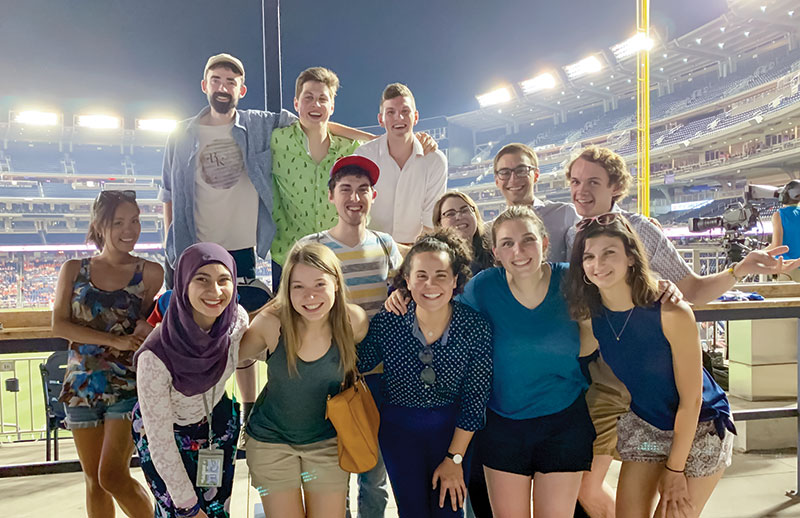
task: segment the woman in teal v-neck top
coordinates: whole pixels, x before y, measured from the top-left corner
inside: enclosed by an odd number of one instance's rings
[[[468,283],[460,300],[488,317],[493,329],[493,373],[492,390],[487,411],[487,422],[478,442],[484,466],[492,509],[496,515],[524,515],[529,513],[531,489],[537,510],[546,514],[569,512],[575,507],[582,471],[590,469],[595,435],[584,397],[587,383],[579,368],[580,337],[577,323],[571,320],[561,286],[568,265],[544,262],[548,238],[542,222],[531,208],[517,206],[506,209],[493,223],[493,252],[501,267],[483,271]]]

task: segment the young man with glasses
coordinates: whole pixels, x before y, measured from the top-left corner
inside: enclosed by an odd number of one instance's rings
[[[371,317],[378,313],[387,297],[389,272],[398,269],[403,259],[398,246],[389,234],[366,229],[366,225],[376,195],[375,184],[379,181],[380,171],[377,165],[366,157],[352,155],[338,159],[331,169],[328,184],[328,200],[335,208],[338,215],[337,223],[333,228],[301,238],[300,242],[314,241],[323,244],[332,250],[341,263],[349,302],[359,305]],[[388,501],[388,481],[383,459],[379,456],[378,463],[372,470],[358,475],[358,518],[383,518]],[[380,402],[382,365],[365,375],[365,379],[376,401]]]
[[[519,143],[512,143],[503,147],[494,158],[494,168],[495,184],[505,199],[509,207],[519,205],[531,207],[543,222],[550,238],[547,260],[553,262],[564,262],[568,260],[567,251],[568,245],[567,241],[568,233],[580,218],[571,204],[561,202],[543,201],[534,196],[534,186],[539,177],[538,158],[535,152],[529,146]]]
[[[593,146],[586,149],[568,165],[566,174],[570,187],[572,200],[577,213],[585,219],[571,230],[568,241],[571,246],[575,233],[592,221],[607,225],[617,217],[626,217],[644,246],[652,271],[675,284],[686,300],[695,304],[705,304],[731,288],[745,276],[760,273],[776,273],[796,268],[794,262],[783,264],[774,257],[786,250],[752,251],[741,261],[718,273],[701,276],[692,271],[660,228],[643,215],[624,211],[617,204],[627,193],[633,179],[622,157],[609,149]],[[594,459],[591,472],[584,473],[579,501],[592,518],[614,516],[614,494],[609,486],[604,484],[604,479],[616,449],[616,419],[627,411],[631,399],[624,386],[619,382],[605,363],[600,359],[589,366],[593,382],[586,396],[597,434],[594,446]]]
[[[370,228],[388,233],[399,243],[406,244],[413,243],[417,236],[432,229],[433,208],[436,201],[445,193],[447,178],[447,159],[440,150],[425,154],[425,147],[415,137],[413,129],[419,118],[413,94],[407,86],[399,83],[387,85],[382,95],[378,120],[387,133],[359,147],[355,153],[369,158],[380,166],[381,176],[376,188],[381,194],[381,200],[373,207]]]

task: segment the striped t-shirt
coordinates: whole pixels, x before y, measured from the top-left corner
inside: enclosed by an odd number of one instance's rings
[[[323,244],[333,251],[340,261],[346,285],[349,301],[358,305],[363,308],[369,317],[378,313],[387,297],[387,282],[389,271],[398,268],[403,260],[392,237],[388,234],[371,230],[367,230],[364,241],[355,247],[350,247],[334,239],[327,230],[304,237],[299,242],[315,241]]]

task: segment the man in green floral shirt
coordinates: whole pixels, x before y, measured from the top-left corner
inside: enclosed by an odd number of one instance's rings
[[[277,229],[271,248],[273,264],[273,279],[279,278],[275,274],[276,265],[283,265],[290,249],[300,237],[333,227],[338,217],[335,209],[328,201],[328,189],[327,182],[332,165],[338,158],[352,154],[361,142],[331,135],[327,124],[334,111],[334,99],[340,83],[335,73],[323,67],[313,67],[303,71],[297,78],[294,106],[300,120],[289,126],[273,131],[271,140],[274,207],[273,216]],[[371,137],[365,133],[365,140]]]

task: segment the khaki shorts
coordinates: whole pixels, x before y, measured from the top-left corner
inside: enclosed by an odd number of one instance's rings
[[[593,381],[586,394],[586,398],[589,411],[597,435],[593,447],[593,455],[609,455],[618,458],[617,449],[617,420],[629,410],[630,396],[626,388],[614,375],[610,368],[600,357],[598,360],[589,364],[589,370]]]
[[[302,488],[309,492],[346,492],[350,474],[339,467],[337,437],[305,445],[295,445],[261,442],[245,434],[246,459],[251,476],[251,483],[262,497],[272,493]]]

